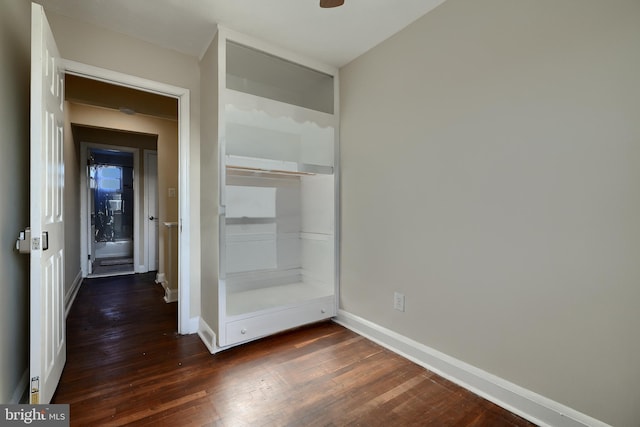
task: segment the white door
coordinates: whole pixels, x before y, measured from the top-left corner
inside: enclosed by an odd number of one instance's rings
[[[30,400],[32,404],[49,404],[58,383],[66,360],[65,320],[64,305],[64,234],[63,211],[64,170],[63,153],[63,133],[64,71],[52,33],[41,6],[32,3],[31,52],[31,122],[30,215],[31,239],[30,271]]]
[[[149,272],[158,270],[159,258],[158,242],[159,224],[159,218],[157,174],[157,152],[149,151],[145,151],[144,168],[145,195],[146,219],[146,228],[147,244],[146,252],[148,255],[147,263]]]

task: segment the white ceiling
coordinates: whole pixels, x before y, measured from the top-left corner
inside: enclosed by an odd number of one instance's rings
[[[48,10],[122,33],[187,54],[200,57],[213,37],[216,23],[336,67],[344,65],[397,32],[446,0],[345,0],[344,6],[332,9],[321,9],[317,0],[34,0]]]

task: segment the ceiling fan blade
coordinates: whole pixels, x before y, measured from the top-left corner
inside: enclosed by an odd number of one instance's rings
[[[320,0],[320,7],[323,8],[331,8],[343,5],[344,4],[344,0]]]

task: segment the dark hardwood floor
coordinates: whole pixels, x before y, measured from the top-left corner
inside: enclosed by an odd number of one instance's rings
[[[197,335],[181,336],[177,334],[177,304],[164,304],[162,288],[153,282],[154,276],[147,274],[85,280],[67,320],[67,363],[53,403],[70,403],[72,426],[134,425],[181,426],[475,426],[532,426],[528,422],[334,323],[326,322],[298,329],[247,344],[213,355],[209,354]]]

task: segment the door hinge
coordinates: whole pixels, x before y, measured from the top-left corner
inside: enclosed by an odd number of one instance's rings
[[[91,260],[91,256],[92,255],[88,254],[88,260]]]
[[[39,376],[37,376],[31,379],[30,403],[31,404],[38,404],[40,403],[39,398]]]

